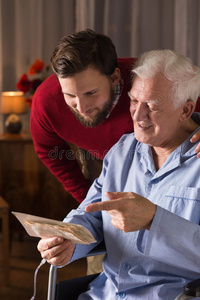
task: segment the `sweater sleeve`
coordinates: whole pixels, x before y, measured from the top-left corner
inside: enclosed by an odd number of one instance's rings
[[[91,182],[85,178],[76,159],[73,157],[73,152],[70,148],[68,143],[59,136],[56,133],[52,127],[47,115],[45,111],[45,106],[40,104],[42,103],[41,98],[45,96],[42,93],[36,92],[33,99],[33,103],[31,109],[31,132],[33,140],[35,150],[38,156],[43,163],[56,177],[63,185],[66,191],[68,192],[80,203],[83,201],[91,184]]]

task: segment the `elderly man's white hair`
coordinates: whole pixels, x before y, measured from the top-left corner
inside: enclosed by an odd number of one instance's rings
[[[200,69],[192,63],[190,59],[182,55],[170,50],[151,50],[153,51],[146,52],[141,56],[132,71],[135,75],[143,79],[151,78],[155,76],[157,73],[162,72],[168,80],[172,82],[171,96],[174,103],[175,107],[177,107],[184,103],[188,100],[192,100],[195,104],[200,94]]]

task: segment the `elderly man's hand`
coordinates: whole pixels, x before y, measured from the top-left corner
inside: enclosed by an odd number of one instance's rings
[[[103,210],[107,211],[110,215],[112,220],[112,224],[117,228],[125,232],[137,231],[138,230],[145,229],[149,230],[155,214],[156,210],[156,205],[151,202],[147,199],[135,193],[131,192],[116,192],[112,193],[110,192],[106,192],[106,196],[110,199],[109,200],[92,204],[89,205],[85,208],[86,212],[102,211]]]
[[[74,250],[75,246],[75,245],[71,243],[71,242],[60,237],[55,237],[51,238],[44,238],[40,240],[37,247],[39,251],[41,254],[42,258],[46,259],[48,263],[52,264],[56,266],[63,266],[67,264],[70,260]]]
[[[200,128],[192,137],[190,141],[193,143],[198,142],[196,141],[200,140]],[[200,143],[199,143],[196,148],[195,151],[197,153],[197,157],[200,158]]]

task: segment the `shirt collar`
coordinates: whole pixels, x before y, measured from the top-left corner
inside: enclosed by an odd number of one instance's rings
[[[119,100],[123,90],[124,84],[123,80],[121,78],[119,82],[115,87],[114,92],[114,99],[111,110],[110,111],[106,117],[107,118],[109,117],[112,111],[117,104]]]

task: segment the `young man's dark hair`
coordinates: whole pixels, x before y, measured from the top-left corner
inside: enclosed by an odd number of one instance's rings
[[[118,67],[117,55],[115,47],[110,38],[104,35],[96,33],[92,30],[89,29],[82,31],[63,37],[57,46],[51,58],[52,69],[58,77],[63,78],[71,76],[88,68],[89,65],[99,70],[102,74],[109,75],[113,74],[114,70]]]

